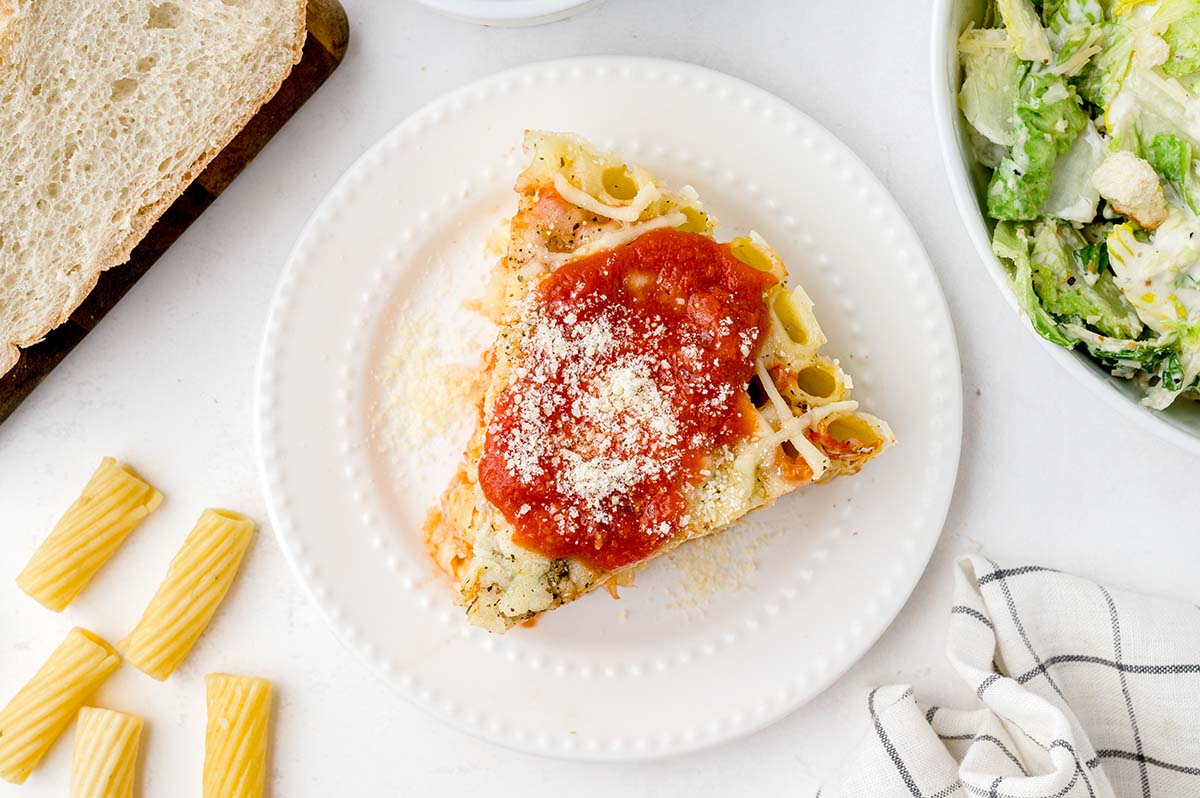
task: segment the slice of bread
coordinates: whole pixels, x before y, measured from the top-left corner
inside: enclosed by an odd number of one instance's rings
[[[37,342],[66,319],[93,288],[101,271],[127,261],[132,249],[165,210],[275,92],[301,56],[305,33],[305,0],[0,0],[0,259],[0,375],[16,364],[20,348]]]

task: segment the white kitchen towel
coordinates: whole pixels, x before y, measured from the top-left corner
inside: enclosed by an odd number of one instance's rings
[[[874,690],[867,701],[874,730],[842,773],[816,793],[821,798],[958,798],[1200,798],[1200,609],[1195,605],[1106,588],[1083,578],[1032,565],[1006,569],[985,558],[974,556],[958,560],[947,652],[954,667],[976,693],[984,708],[967,710],[919,706],[910,687],[893,685]]]

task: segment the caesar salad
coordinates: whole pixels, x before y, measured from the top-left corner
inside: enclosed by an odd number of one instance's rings
[[[1059,346],[1083,349],[1114,376],[1136,381],[1148,407],[1163,410],[1179,397],[1200,399],[1200,90],[1200,0],[990,0],[981,25],[968,27],[957,43],[964,74],[959,99],[974,157],[987,170],[986,213],[995,222],[992,248],[1005,264],[1018,303],[1039,335]]]

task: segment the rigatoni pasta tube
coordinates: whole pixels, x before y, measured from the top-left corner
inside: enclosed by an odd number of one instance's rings
[[[166,576],[134,630],[120,644],[129,662],[155,679],[165,680],[186,657],[207,626],[233,582],[256,527],[251,520],[235,512],[211,508],[204,510],[182,547],[171,562]]]
[[[23,783],[83,706],[105,680],[120,665],[120,657],[108,643],[89,631],[75,627],[35,675],[0,712],[0,778],[16,784]]]
[[[206,676],[208,715],[207,719],[203,776],[203,798],[261,798],[264,792],[269,723],[272,695],[272,684],[264,679],[217,673]]]
[[[138,524],[162,503],[163,495],[146,481],[132,468],[105,456],[79,497],[64,514],[17,578],[18,587],[52,611],[60,612],[85,588]]]
[[[76,730],[70,784],[70,798],[132,798],[138,752],[143,723],[140,717],[112,710],[85,706],[80,710]]]

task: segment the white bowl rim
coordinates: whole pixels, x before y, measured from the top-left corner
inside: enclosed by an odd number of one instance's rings
[[[505,0],[501,2],[494,0],[417,0],[422,5],[452,17],[478,24],[508,26],[535,25],[561,20],[598,0]]]
[[[989,234],[979,209],[957,133],[958,111],[956,96],[945,91],[943,84],[947,55],[945,46],[946,34],[955,4],[963,0],[934,0],[931,29],[931,85],[936,129],[947,177],[955,203],[968,234],[992,278],[1027,333],[1034,336],[1051,356],[1078,381],[1123,415],[1159,437],[1200,454],[1200,437],[1177,426],[1159,413],[1143,406],[1117,388],[1118,379],[1101,372],[1083,352],[1066,349],[1043,339],[1033,329],[1021,310],[1008,282],[1008,277],[998,257],[993,254]]]

